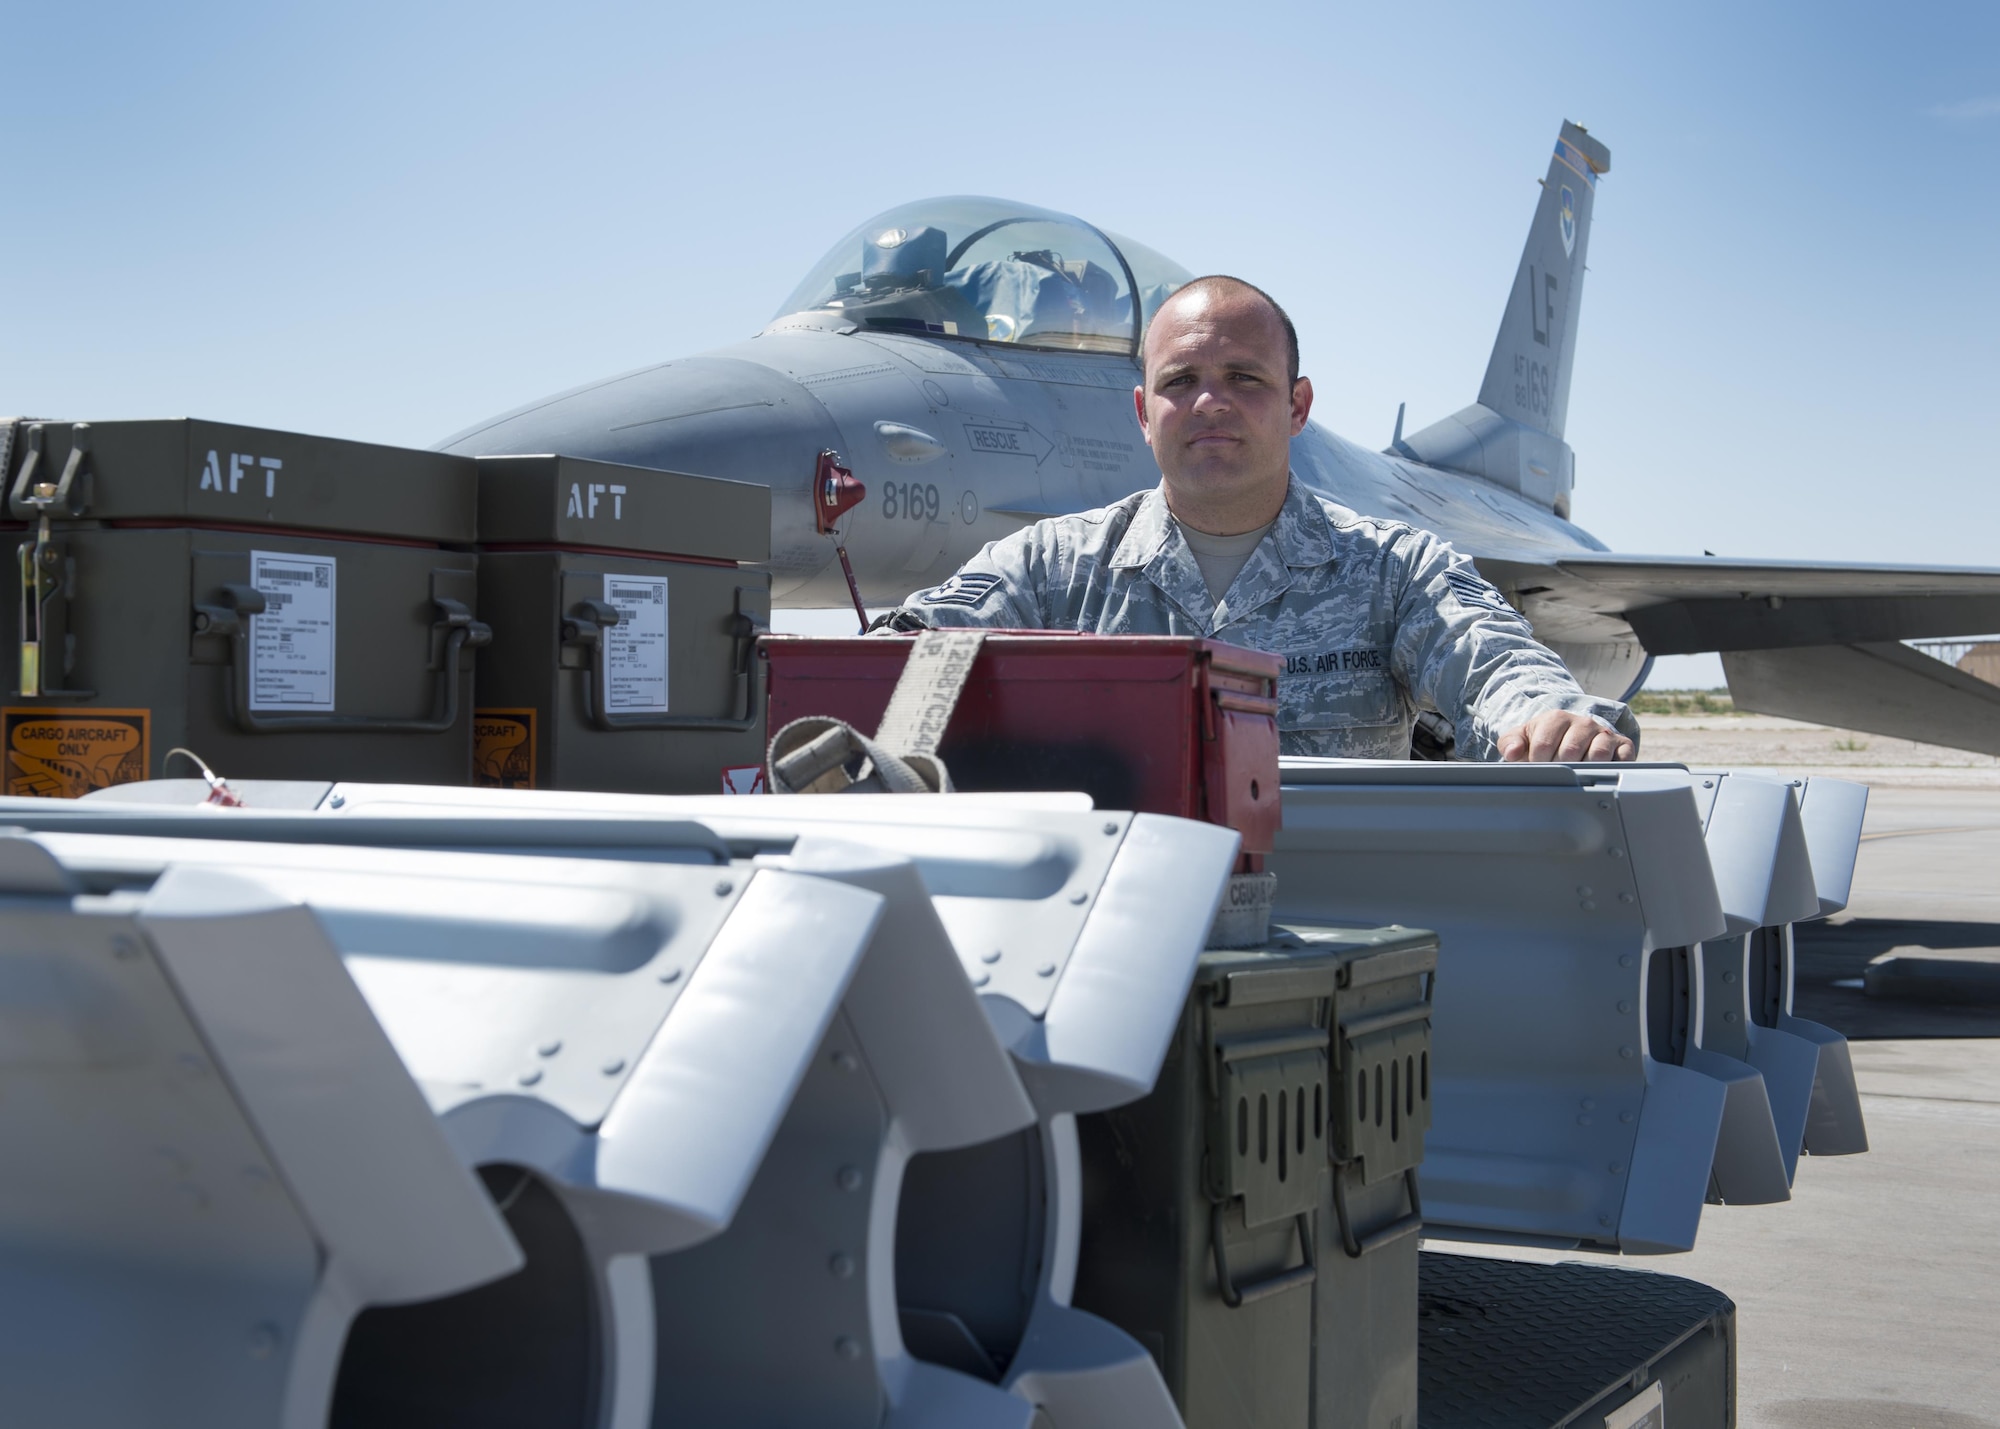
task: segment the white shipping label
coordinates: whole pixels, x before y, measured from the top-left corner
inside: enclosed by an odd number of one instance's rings
[[[251,552],[251,584],[265,599],[266,611],[251,618],[249,683],[251,710],[333,710],[335,704],[336,600],[336,558],[329,556]]]
[[[603,632],[607,710],[613,712],[665,712],[668,708],[668,581],[665,577],[606,575],[604,600],[620,612],[619,624]]]

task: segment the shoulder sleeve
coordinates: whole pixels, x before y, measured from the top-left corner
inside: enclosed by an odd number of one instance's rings
[[[1387,544],[1384,579],[1392,583],[1396,621],[1392,658],[1394,671],[1420,709],[1434,710],[1453,723],[1459,756],[1484,761],[1498,759],[1498,738],[1547,710],[1562,709],[1586,713],[1628,737],[1638,739],[1638,728],[1626,705],[1584,693],[1557,655],[1535,639],[1530,625],[1478,571],[1472,562],[1434,534],[1408,530]]]
[[[930,627],[987,627],[1033,629],[1045,627],[1044,593],[1049,565],[1047,543],[1041,539],[1040,522],[987,545],[943,583],[911,594],[898,609]]]

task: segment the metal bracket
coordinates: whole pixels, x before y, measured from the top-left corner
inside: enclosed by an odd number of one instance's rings
[[[690,716],[669,714],[613,714],[608,708],[608,677],[604,633],[621,622],[617,608],[600,599],[579,599],[565,612],[561,632],[563,644],[588,650],[588,664],[582,672],[582,697],[584,717],[596,728],[607,731],[687,731],[748,732],[762,720],[763,681],[756,678],[755,656],[758,638],[768,630],[768,623],[743,610],[745,588],[737,587],[729,629],[734,638],[735,714],[720,716]]]
[[[75,519],[85,514],[94,496],[94,475],[90,464],[91,424],[78,422],[71,427],[71,449],[61,475],[53,482],[40,479],[45,453],[45,423],[35,422],[26,427],[27,451],[9,494],[9,511],[17,520],[54,515]]]
[[[492,628],[474,618],[463,602],[433,593],[432,602],[439,616],[432,626],[433,648],[443,647],[436,673],[431,716],[410,719],[335,715],[263,715],[252,711],[250,697],[250,618],[267,610],[265,596],[250,585],[232,584],[222,586],[222,604],[197,604],[194,609],[195,634],[229,639],[231,672],[225,677],[225,702],[231,719],[243,732],[261,734],[322,731],[397,733],[439,733],[451,730],[458,722],[460,710],[460,651],[490,644]]]
[[[38,481],[45,452],[45,424],[37,422],[26,427],[27,451],[9,494],[9,511],[13,516],[37,519],[34,537],[17,548],[22,597],[18,615],[18,686],[14,694],[24,698],[92,698],[95,690],[48,688],[44,680],[50,606],[59,594],[66,599],[74,580],[73,564],[52,538],[51,514],[80,517],[90,504],[95,484],[89,464],[90,428],[86,422],[73,425],[71,451],[58,481]],[[63,672],[67,675],[71,660],[66,649]],[[10,427],[7,441],[10,451],[13,433]]]

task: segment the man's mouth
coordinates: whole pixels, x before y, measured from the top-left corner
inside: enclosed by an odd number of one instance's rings
[[[1241,439],[1230,433],[1218,429],[1199,433],[1189,438],[1187,442],[1188,446],[1227,443],[1236,443]]]

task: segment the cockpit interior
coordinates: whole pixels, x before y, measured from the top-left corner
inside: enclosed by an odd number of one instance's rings
[[[1144,245],[1114,236],[1069,215],[986,197],[946,197],[904,205],[876,216],[849,234],[812,270],[777,316],[826,310],[866,328],[1047,349],[1132,354],[1154,309],[1193,275]]]

